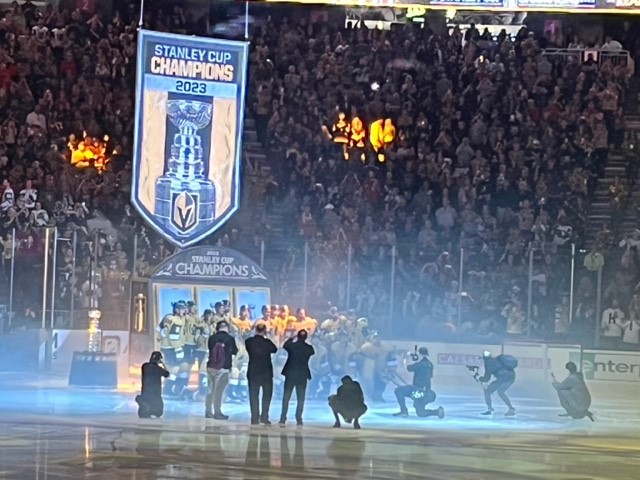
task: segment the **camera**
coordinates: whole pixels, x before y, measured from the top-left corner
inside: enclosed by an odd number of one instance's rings
[[[479,376],[480,378],[479,371],[480,366],[471,365],[467,365],[466,368],[467,368],[469,372],[476,381],[479,381]]]
[[[418,350],[418,346],[416,345],[414,346],[414,350],[413,352],[409,352],[408,354],[412,360],[413,361],[415,362],[419,360]]]

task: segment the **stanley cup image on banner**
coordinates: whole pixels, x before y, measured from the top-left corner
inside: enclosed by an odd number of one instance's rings
[[[153,228],[179,247],[185,247],[196,243],[219,229],[239,207],[241,142],[245,94],[247,43],[185,36],[141,30],[139,34],[136,98],[136,116],[133,173],[132,178],[132,204]]]

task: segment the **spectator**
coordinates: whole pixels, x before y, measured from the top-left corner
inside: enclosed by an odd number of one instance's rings
[[[35,106],[33,111],[27,115],[26,120],[26,124],[29,129],[29,135],[40,134],[47,134],[47,123],[45,115],[42,112],[42,106],[39,104]]]
[[[44,227],[48,225],[50,219],[47,211],[43,209],[40,202],[35,202],[35,208],[31,211],[31,222],[37,227]]]
[[[495,39],[472,26],[463,36],[457,28],[442,35],[427,29],[418,37],[408,28],[380,31],[350,30],[274,17],[265,20],[251,41],[248,109],[256,121],[256,133],[265,150],[265,161],[252,155],[249,169],[254,217],[233,238],[270,241],[272,229],[296,232],[308,243],[314,282],[311,297],[324,306],[327,301],[347,297],[342,281],[349,243],[353,254],[352,285],[358,285],[358,302],[381,320],[386,307],[392,246],[403,269],[395,299],[411,298],[407,308],[422,314],[425,322],[441,321],[457,258],[438,263],[439,252],[465,250],[465,271],[476,272],[470,287],[478,323],[501,329],[504,292],[521,283],[529,248],[535,248],[535,270],[546,270],[548,305],[560,305],[562,288],[552,288],[551,265],[560,260],[571,242],[584,246],[588,204],[612,144],[622,144],[625,137],[621,106],[624,102],[625,70],[601,57],[555,64],[540,49],[560,41],[550,36],[538,37],[525,29],[512,38],[504,32]],[[134,104],[130,94],[135,82],[135,32],[137,21],[128,11],[105,19],[92,8],[76,11],[15,5],[0,27],[6,47],[0,50],[0,107],[1,111],[0,178],[3,184],[1,234],[16,226],[21,238],[41,242],[37,229],[55,224],[66,237],[78,236],[78,266],[98,255],[97,272],[111,273],[112,262],[127,262],[124,273],[133,270],[133,233],[138,232],[137,273],[146,274],[171,252],[126,206],[129,193]],[[384,147],[384,165],[370,152],[344,160],[342,147],[324,139],[321,124],[329,131],[343,111],[350,126],[356,116],[368,130],[376,120],[395,124],[397,139]],[[71,166],[64,138],[85,132],[92,137],[110,136],[109,150],[117,151],[103,173]],[[303,248],[296,237],[287,246],[267,244],[266,259],[275,257],[285,294],[292,294]],[[159,30],[196,32],[187,12],[179,8],[164,12],[148,10],[143,25]],[[96,222],[108,222],[123,247],[98,248]],[[86,298],[93,277],[88,268],[77,267],[75,296]],[[613,195],[625,205],[629,186],[620,181]],[[521,298],[510,324],[526,324]],[[395,324],[410,336],[419,327],[404,319]],[[224,235],[240,224],[240,220],[209,241],[232,242]],[[614,288],[623,292],[630,289],[626,274]],[[635,253],[629,253],[623,264],[633,266]],[[103,282],[119,289],[120,282]],[[607,38],[607,48],[617,45]]]
[[[32,180],[27,180],[26,183],[25,188],[20,191],[20,197],[24,203],[25,208],[30,210],[34,209],[36,205],[37,195],[37,190],[33,188]]]
[[[436,210],[436,216],[437,222],[439,227],[443,228],[447,233],[455,226],[457,215],[457,213],[453,207],[449,204],[449,199],[445,197],[443,200],[442,206]]]
[[[618,299],[614,299],[611,303],[610,307],[605,310],[602,314],[601,326],[603,339],[608,347],[613,348],[617,347],[622,335],[623,323],[625,316],[623,311],[619,307]]]
[[[619,51],[623,49],[623,47],[621,43],[615,40],[613,40],[611,36],[605,36],[605,41],[601,48],[602,50],[615,51]]]
[[[0,203],[0,208],[5,212],[9,211],[14,205],[15,198],[13,189],[12,189],[10,184],[8,180],[4,178],[3,183],[3,190],[2,197]]]
[[[621,326],[623,331],[622,341],[624,345],[637,349],[640,342],[640,295],[634,294],[628,308],[629,318],[621,322]]]

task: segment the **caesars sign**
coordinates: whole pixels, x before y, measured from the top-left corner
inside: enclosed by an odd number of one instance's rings
[[[206,280],[214,282],[253,282],[266,280],[264,273],[255,263],[240,253],[226,249],[210,248],[198,248],[191,251],[186,251],[170,259],[156,271],[154,277],[158,279],[163,278],[170,278],[174,280],[185,280],[197,278],[199,281]]]
[[[183,248],[201,240],[221,227],[239,206],[239,174],[246,76],[247,43],[142,31],[138,36],[136,111],[131,201],[138,211],[153,228],[176,245]]]
[[[585,379],[590,380],[616,381],[629,382],[640,382],[640,354],[600,351],[584,351],[582,358],[582,369]],[[571,353],[570,360],[579,363],[579,358],[576,353]]]

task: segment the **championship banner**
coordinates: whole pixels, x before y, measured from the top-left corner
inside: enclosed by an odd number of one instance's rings
[[[247,43],[169,34],[141,30],[138,39],[138,53],[135,130],[131,200],[136,209],[154,229],[179,247],[194,244],[219,229],[239,207],[241,146],[247,65]]]

